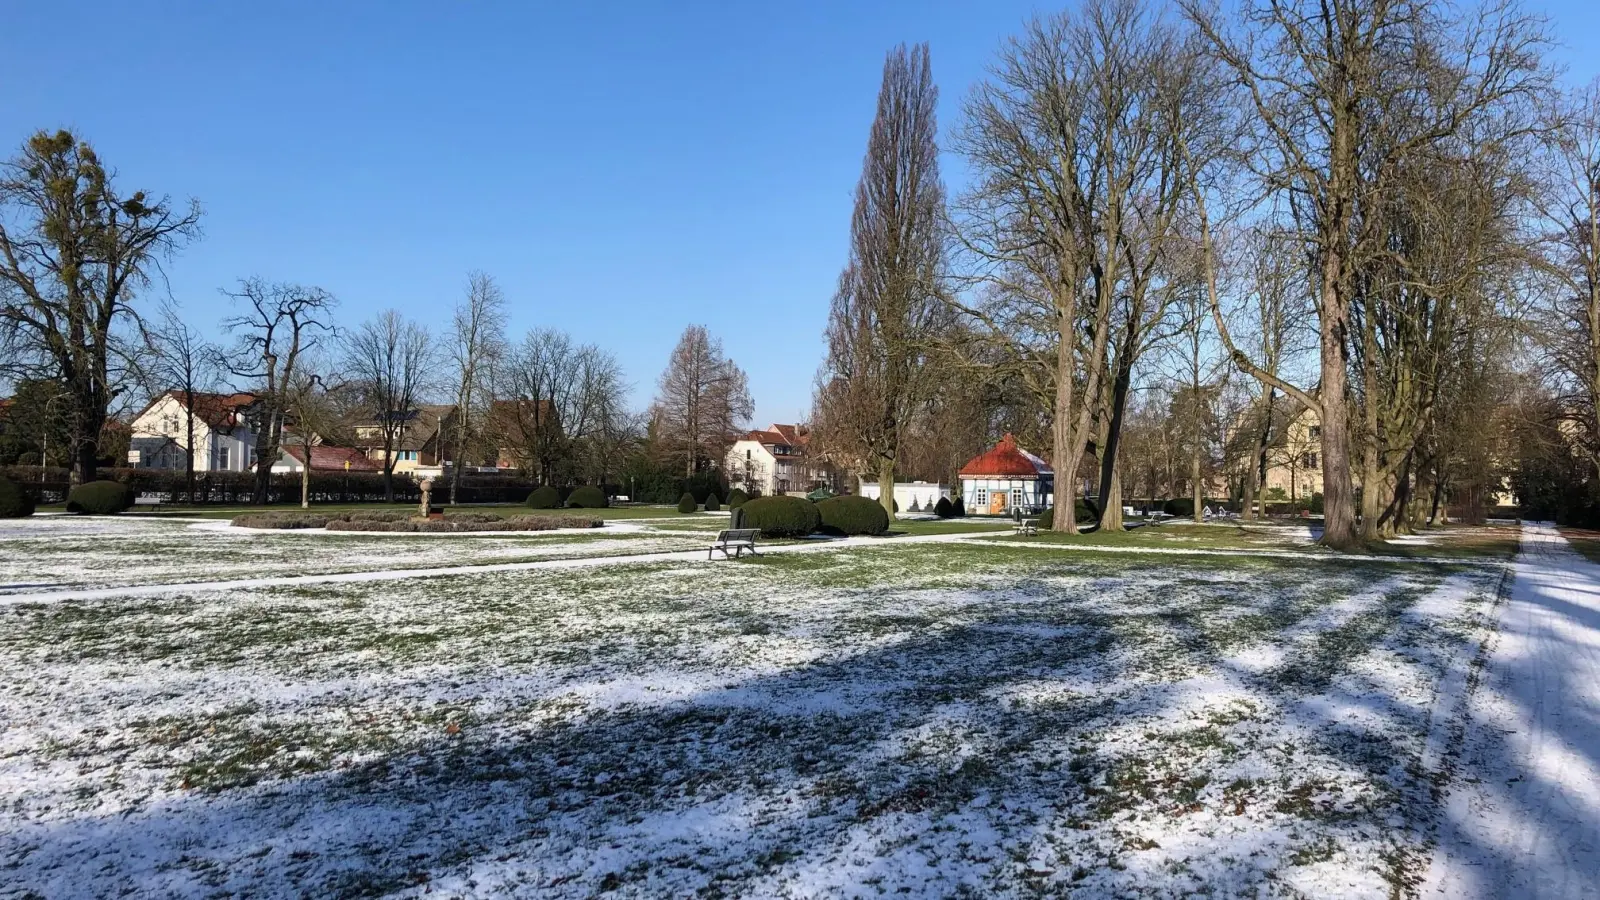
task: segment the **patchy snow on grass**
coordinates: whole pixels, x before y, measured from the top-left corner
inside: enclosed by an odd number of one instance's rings
[[[477,535],[444,535],[242,529],[222,523],[54,516],[0,521],[0,594],[80,587],[110,587],[452,566],[666,552],[702,548],[708,543],[696,534],[657,531],[637,520],[600,529]]]
[[[44,895],[294,896],[340,894],[739,896],[971,895],[1236,895],[1386,896],[1411,883],[1435,814],[1427,747],[1439,732],[1435,696],[1455,660],[1480,641],[1498,572],[1487,567],[1258,558],[1056,554],[971,540],[778,555],[735,564],[658,563],[215,592],[177,587],[160,596],[0,607],[0,883]],[[118,522],[99,541],[170,539]],[[156,578],[129,552],[118,558],[134,580]]]

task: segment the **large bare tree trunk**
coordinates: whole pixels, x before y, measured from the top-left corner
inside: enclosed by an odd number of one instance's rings
[[[1322,386],[1320,399],[1321,415],[1321,448],[1324,470],[1324,525],[1323,544],[1338,549],[1350,549],[1358,545],[1351,470],[1345,354],[1342,319],[1324,323],[1320,339]]]
[[[877,474],[880,493],[880,502],[891,522],[895,520],[896,514],[894,496],[894,464],[889,461],[880,461]]]

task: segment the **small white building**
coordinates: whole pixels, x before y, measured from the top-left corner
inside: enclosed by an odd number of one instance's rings
[[[894,501],[900,512],[932,512],[939,498],[953,499],[952,488],[946,485],[921,481],[914,482],[895,482],[894,487]],[[860,496],[874,500],[880,499],[881,493],[879,482],[862,479],[859,489]]]
[[[964,507],[968,515],[1010,515],[1015,508],[1031,514],[1049,506],[1053,497],[1054,483],[1054,470],[1040,457],[1019,448],[1013,436],[1007,433],[996,446],[968,462],[958,474]]]
[[[190,407],[194,417],[194,468],[196,472],[219,471],[244,472],[253,469],[256,434],[252,427],[252,415],[260,400],[252,393],[225,394],[196,392],[189,395],[193,403],[185,405],[185,392],[173,390],[156,397],[132,422],[128,464],[132,467],[183,470],[188,452],[188,420]]]

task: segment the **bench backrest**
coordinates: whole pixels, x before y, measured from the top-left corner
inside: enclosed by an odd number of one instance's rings
[[[739,542],[752,541],[760,534],[759,529],[731,529],[720,531],[716,539],[717,542]]]

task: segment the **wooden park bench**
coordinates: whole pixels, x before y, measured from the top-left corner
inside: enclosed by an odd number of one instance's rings
[[[760,529],[727,529],[719,532],[714,542],[708,550],[708,560],[713,558],[712,554],[721,549],[725,557],[732,553],[737,560],[747,548],[754,555],[759,555],[756,550],[755,541]]]

